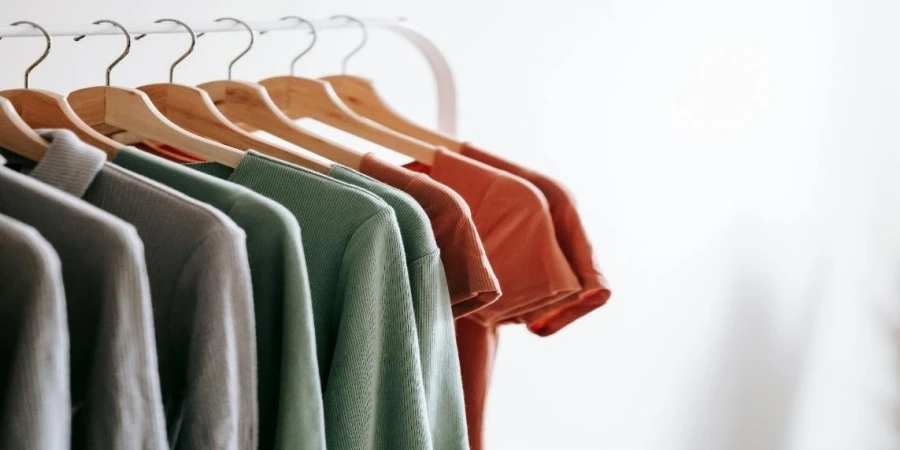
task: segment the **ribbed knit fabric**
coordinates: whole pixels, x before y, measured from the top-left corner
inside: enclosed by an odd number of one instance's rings
[[[564,298],[557,303],[546,305],[536,310],[515,317],[512,321],[527,323],[530,330],[539,335],[545,336],[554,333],[565,326],[606,303],[611,293],[606,279],[595,265],[593,249],[576,208],[574,199],[560,183],[546,176],[486,152],[466,142],[461,149],[460,154],[520,177],[532,183],[543,193],[547,200],[558,243],[578,278],[582,289],[575,294]]]
[[[463,156],[439,149],[431,167],[415,163],[407,166],[414,170],[428,174],[437,181],[455,190],[467,203],[473,212],[473,218],[503,291],[503,297],[457,322],[457,342],[460,355],[471,449],[478,450],[483,448],[482,424],[492,365],[497,343],[495,326],[511,318],[510,312],[537,309],[579,291],[580,285],[557,242],[546,199],[538,189],[524,179]]]
[[[384,201],[365,191],[310,171],[249,151],[235,170],[213,163],[192,164],[188,166],[244,186],[283,204],[294,214],[300,225],[311,287],[320,373],[324,395],[327,443],[329,449],[432,449],[409,280],[401,236],[394,211]]]
[[[394,209],[398,221],[406,255],[406,262],[410,280],[426,397],[432,441],[436,449],[468,449],[464,402],[449,290],[440,257],[440,250],[435,241],[427,215],[412,197],[396,189],[343,166],[335,165],[329,175],[334,178],[366,190],[378,196]]]
[[[69,381],[69,340],[61,263],[58,255],[52,247],[35,229],[0,213],[0,448],[28,450],[62,450],[70,448],[71,426],[71,401]]]
[[[456,192],[424,175],[380,160],[371,153],[365,155],[360,165],[361,172],[407,193],[419,203],[429,217],[435,239],[441,251],[441,258],[446,274],[452,302],[453,315],[457,318],[467,315],[497,300],[501,294],[500,286],[488,259],[468,206]]]
[[[44,157],[31,172],[32,177],[77,196],[88,186],[81,196],[84,200],[134,225],[144,245],[152,298],[162,396],[165,409],[170,445],[177,449],[215,448],[220,449],[244,449],[257,447],[256,349],[251,284],[244,232],[221,212],[162,185],[106,162],[104,153],[81,142],[68,130],[38,130],[51,145]]]
[[[70,382],[72,406],[72,449],[167,449],[157,364],[149,285],[142,242],[133,226],[83,201],[25,175],[0,166],[0,212],[35,228],[54,248],[61,260],[70,338]]]
[[[469,315],[470,319],[487,326],[497,325],[514,316],[511,312],[536,309],[570,295],[580,290],[580,285],[557,241],[546,198],[534,185],[519,177],[457,154],[439,148],[432,167],[414,163],[405,166],[412,170],[424,173],[457,192],[466,202],[473,212],[473,219],[483,243],[488,257],[504,292],[499,300]]]
[[[324,415],[314,332],[311,296],[299,225],[291,212],[276,202],[245,188],[131,148],[127,147],[118,151],[113,163],[159,182],[221,210],[245,231],[252,279],[256,323],[260,449],[325,449]]]

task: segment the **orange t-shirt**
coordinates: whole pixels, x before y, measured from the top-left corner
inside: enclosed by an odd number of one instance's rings
[[[540,190],[524,179],[460,155],[440,148],[431,167],[416,163],[408,165],[410,169],[428,174],[436,181],[456,191],[466,202],[471,210],[475,225],[484,245],[487,256],[497,276],[504,295],[497,301],[471,314],[467,317],[485,326],[493,326],[507,321],[519,313],[535,310],[581,290],[581,286],[558,244],[547,202]]]
[[[606,303],[611,294],[606,280],[595,264],[592,246],[585,231],[573,198],[561,184],[546,176],[488,153],[467,143],[462,146],[460,154],[523,178],[534,184],[545,196],[549,205],[558,243],[578,278],[582,287],[580,291],[557,302],[518,316],[516,321],[527,323],[530,330],[536,334],[543,336],[552,334],[574,321]]]
[[[457,193],[427,176],[380,160],[372,154],[366,154],[360,165],[360,172],[407,193],[420,204],[430,219],[435,238],[441,253],[441,260],[444,267],[451,296],[453,314],[455,318],[463,317],[497,300],[501,295],[500,285],[488,259],[472,218],[469,207]]]
[[[497,327],[486,327],[466,318],[455,321],[456,337],[459,353],[468,434],[469,438],[470,450],[483,450],[484,411],[498,342]]]
[[[498,337],[495,325],[504,321],[506,313],[523,307],[537,309],[560,298],[580,291],[581,287],[557,242],[546,199],[540,191],[524,179],[446,150],[439,150],[432,167],[414,163],[407,167],[417,171],[427,173],[435,180],[455,190],[468,204],[488,257],[497,275],[503,294],[498,301],[456,322],[456,338],[459,351],[470,446],[471,450],[481,450],[483,446],[483,416]]]

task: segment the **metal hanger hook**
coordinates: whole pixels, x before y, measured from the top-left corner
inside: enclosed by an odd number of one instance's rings
[[[154,21],[154,23],[163,23],[167,22],[174,23],[181,26],[187,30],[191,38],[191,43],[189,49],[171,64],[169,72],[169,83],[173,83],[175,68],[194,51],[197,37],[194,31],[185,23],[176,19],[164,18]],[[148,35],[143,34],[135,37],[135,40],[139,40]]]
[[[312,35],[312,39],[308,46],[298,55],[292,60],[290,68],[290,75],[294,77],[296,64],[304,56],[314,47],[317,41],[317,30],[312,22],[299,16],[285,16],[280,19],[281,21],[291,19],[296,20],[308,26]],[[266,31],[261,31],[260,34],[266,33]]]
[[[106,74],[106,86],[110,86],[110,77],[112,69],[124,59],[130,52],[132,41],[131,35],[124,26],[117,22],[112,20],[104,20],[106,19],[93,22],[94,25],[109,24],[121,30],[126,38],[126,46],[122,54],[117,58],[107,67]],[[74,38],[75,41],[79,41],[85,37],[85,34]]]
[[[245,22],[236,18],[226,17],[215,19],[215,22],[219,22],[227,20],[232,21],[244,27],[249,32],[250,39],[247,47],[231,61],[228,67],[228,80],[232,80],[232,70],[235,63],[247,54],[253,46],[255,41],[254,32],[252,28]],[[201,37],[206,33],[201,33],[196,37]]]
[[[31,71],[46,59],[50,52],[52,45],[52,39],[48,32],[41,26],[31,21],[18,21],[10,24],[12,26],[29,25],[39,30],[44,36],[46,43],[44,51],[40,57],[36,60],[25,70],[24,77],[24,85],[25,89],[29,89],[29,78]]]
[[[348,15],[337,15],[330,18],[331,19],[345,19],[350,22],[356,23],[361,29],[363,38],[359,45],[343,58],[342,63],[342,74],[346,74],[349,60],[361,50],[365,46],[368,41],[368,31],[366,25],[360,20]]]

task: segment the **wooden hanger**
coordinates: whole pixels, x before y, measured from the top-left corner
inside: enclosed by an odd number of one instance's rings
[[[41,136],[27,125],[20,117],[12,104],[8,99],[0,97],[0,146],[15,153],[34,161],[40,161],[47,152],[49,145]]]
[[[137,88],[146,94],[155,107],[174,123],[201,136],[216,140],[226,145],[242,150],[252,149],[273,157],[322,173],[326,173],[331,170],[331,165],[313,158],[261,139],[234,125],[218,110],[213,101],[205,91],[196,87],[172,83],[175,67],[193,51],[196,40],[193,30],[183,22],[173,19],[160,19],[155,23],[170,22],[176,23],[187,29],[191,37],[191,45],[187,52],[177,59],[169,69],[169,83],[153,84]],[[146,35],[135,37],[141,40]]]
[[[436,150],[434,146],[402,134],[359,115],[347,107],[326,81],[293,76],[295,63],[315,44],[316,38],[315,30],[310,22],[298,17],[290,17],[307,23],[312,28],[313,40],[309,47],[294,60],[291,66],[291,75],[269,78],[260,82],[266,89],[277,106],[291,119],[311,118],[413,158],[423,164],[432,165],[434,161]],[[364,41],[344,59],[344,63],[366,44],[367,34],[363,26]],[[348,16],[336,16],[332,18],[345,18],[362,23]]]
[[[341,100],[356,113],[373,121],[408,136],[433,145],[442,147],[457,153],[461,151],[463,143],[439,132],[420,125],[404,117],[387,104],[379,94],[370,80],[350,75],[343,74],[323,77],[322,80],[327,81]]]
[[[46,42],[44,53],[26,69],[24,76],[24,89],[13,89],[0,92],[5,97],[12,103],[21,118],[33,129],[46,128],[62,128],[71,130],[83,141],[106,152],[111,156],[121,145],[92,129],[76,115],[64,96],[51,92],[29,88],[29,78],[31,71],[41,63],[49,54],[52,44],[51,38],[45,29],[36,23],[28,21],[19,21],[11,24],[12,26],[29,25],[37,29],[44,35]]]
[[[124,52],[106,69],[106,85],[77,90],[69,94],[68,101],[78,116],[91,127],[106,135],[127,131],[146,139],[152,139],[180,149],[199,157],[221,163],[230,167],[236,167],[243,156],[243,152],[206,138],[194,135],[175,124],[159,112],[144,92],[133,89],[110,86],[110,72],[130,51],[131,41],[130,35],[124,27],[116,22],[108,20],[99,20],[93,24],[110,24],[120,29],[126,37],[127,44]],[[78,36],[75,40],[79,40],[85,36]]]
[[[250,34],[250,45],[229,64],[228,79],[201,84],[198,87],[206,91],[218,109],[230,120],[235,123],[245,124],[264,131],[335,162],[355,169],[359,168],[364,154],[315,135],[300,127],[280,110],[269,96],[265,88],[257,84],[231,80],[232,69],[235,63],[251,49],[254,41],[253,31],[245,22],[232,18],[220,18],[215,21],[231,20],[245,27]]]

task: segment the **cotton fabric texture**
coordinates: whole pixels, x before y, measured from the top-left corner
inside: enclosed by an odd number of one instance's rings
[[[0,213],[0,448],[45,450],[64,450],[70,447],[71,425],[71,401],[69,379],[69,339],[61,262],[54,248],[34,228]]]
[[[435,240],[428,217],[423,209],[407,194],[346,167],[335,164],[329,175],[334,178],[373,193],[393,208],[400,228],[412,292],[412,297],[429,421],[434,447],[442,449],[468,449],[464,402],[449,290],[440,257],[440,251]]]
[[[454,318],[463,317],[496,301],[501,295],[501,288],[485,251],[468,206],[458,193],[427,176],[380,160],[371,153],[363,157],[360,167],[361,172],[408,194],[417,201],[429,217],[435,239],[441,251],[441,261],[444,267],[451,296]]]
[[[293,213],[301,227],[313,302],[313,310],[320,375],[324,396],[326,440],[329,449],[432,449],[411,291],[402,241],[395,213],[384,201],[366,191],[250,150],[235,169],[213,163],[190,164],[192,168],[249,188],[280,203]]]
[[[470,448],[477,450],[483,449],[482,422],[492,366],[497,344],[497,333],[493,328],[512,319],[523,312],[535,310],[578,292],[582,288],[558,244],[546,199],[538,189],[524,179],[455,153],[440,148],[431,167],[416,163],[406,166],[414,170],[426,173],[435,180],[454,190],[465,200],[472,212],[473,219],[503,291],[503,296],[497,301],[457,321],[457,342],[460,355],[470,441]]]
[[[436,181],[454,190],[465,200],[472,212],[473,219],[491,265],[499,281],[503,294],[498,301],[470,314],[468,318],[486,326],[491,326],[506,322],[522,311],[531,311],[577,292],[581,287],[557,241],[546,198],[538,189],[522,178],[446,150],[438,149],[432,167],[416,163],[406,166],[413,170],[426,173]]]
[[[70,339],[70,376],[72,428],[71,449],[130,449],[136,446],[147,449],[167,449],[164,419],[156,354],[151,300],[143,244],[133,226],[73,196],[6,167],[0,167],[0,213],[33,227],[53,246],[61,261]],[[8,166],[12,166],[12,158],[7,151]]]
[[[166,185],[190,197],[219,209],[244,230],[251,274],[256,326],[259,420],[259,449],[325,449],[324,413],[316,350],[310,289],[299,224],[290,212],[278,203],[248,189],[131,148],[125,147],[118,152],[112,163]]]
[[[464,143],[459,154],[522,178],[538,188],[547,200],[558,244],[577,277],[581,286],[579,291],[558,301],[515,317],[512,321],[519,323],[526,323],[531,331],[542,336],[550,335],[606,303],[611,294],[607,281],[595,263],[593,249],[576,208],[575,200],[562,184],[551,178],[489,153],[469,143]]]
[[[221,212],[150,180],[105,162],[106,154],[79,141],[72,132],[65,130],[39,132],[50,144],[47,154],[34,168],[22,167],[34,178],[82,199],[134,225],[144,245],[152,299],[161,388],[170,444],[174,449],[201,448],[243,449],[257,447],[256,366],[256,348],[251,287],[244,232]]]

